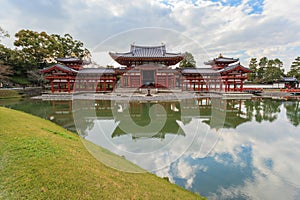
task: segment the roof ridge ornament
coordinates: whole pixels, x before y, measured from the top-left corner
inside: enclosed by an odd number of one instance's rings
[[[218,57],[219,58],[223,58],[223,56],[221,52]]]

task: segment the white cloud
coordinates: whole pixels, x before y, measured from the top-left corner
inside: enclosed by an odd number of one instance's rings
[[[300,5],[299,1],[287,0],[283,3],[278,0],[265,0],[261,14],[248,14],[253,8],[256,1],[243,0],[239,5],[229,6],[230,1],[216,2],[208,1],[181,1],[177,0],[161,1],[140,1],[136,0],[125,2],[117,0],[107,1],[90,0],[86,1],[80,0],[73,1],[69,0],[65,1],[52,0],[46,1],[32,1],[28,2],[15,0],[9,1],[1,0],[0,25],[12,35],[21,29],[31,29],[39,31],[45,30],[49,33],[69,33],[77,39],[81,40],[91,49],[97,44],[110,36],[126,30],[148,26],[170,28],[181,32],[193,38],[206,49],[211,57],[217,56],[221,51],[225,55],[232,56],[241,55],[242,64],[247,65],[250,57],[259,57],[266,56],[271,58],[278,57],[283,59],[286,69],[298,54],[300,32],[297,9]],[[3,40],[5,44],[12,45],[13,36],[10,40]]]

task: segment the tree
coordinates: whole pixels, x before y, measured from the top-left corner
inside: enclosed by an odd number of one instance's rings
[[[284,75],[283,62],[279,59],[278,58],[274,59],[270,59],[270,60],[266,57],[262,57],[259,62],[258,64],[259,68],[257,69],[256,78],[256,82],[265,83],[272,83],[281,79]]]
[[[264,58],[261,58],[258,65],[259,65],[259,67],[257,71],[257,81],[259,82],[263,82],[264,75],[265,69],[267,65],[268,61],[267,57],[262,57]]]
[[[281,79],[283,79],[282,78],[284,74],[284,70],[280,68],[284,67],[283,66],[283,62],[277,58],[273,60],[268,60],[267,65],[267,66],[264,71],[263,77],[263,81],[269,83],[274,83],[272,82],[277,81]]]
[[[260,68],[262,68],[266,67],[266,66],[268,62],[268,58],[266,57],[264,57],[260,59],[259,64],[258,64]]]
[[[5,81],[6,81],[10,78],[8,77],[13,74],[13,72],[10,66],[4,64],[3,61],[0,61],[0,82]]]
[[[45,58],[51,57],[55,56],[54,52],[56,52],[57,45],[55,40],[51,37],[45,32],[41,32],[39,33],[35,31],[27,30],[20,30],[19,32],[15,34],[16,39],[14,43],[15,46],[20,48],[18,49],[24,53],[24,62],[28,67],[29,70],[33,69],[38,67],[40,63],[43,63]]]
[[[65,34],[63,37],[59,35],[55,34],[49,35],[45,32],[41,32],[39,33],[34,31],[28,30],[21,30],[15,34],[16,38],[14,45],[20,49],[24,54],[25,58],[24,62],[30,64],[32,69],[38,66],[42,63],[44,63],[46,58],[68,57],[72,56],[82,58],[90,54],[89,50],[86,49],[81,41],[75,40],[73,38],[70,34]]]
[[[290,69],[290,70],[287,74],[287,76],[292,77],[296,77],[299,81],[300,77],[300,57],[298,57],[294,60],[296,61],[293,61],[291,66]]]
[[[84,56],[89,56],[90,54],[89,50],[83,47],[85,45],[80,41],[72,39],[74,38],[69,34],[65,34],[63,38],[62,36],[56,34],[52,34],[51,36],[56,42],[58,51],[56,53],[55,51],[55,56],[58,57],[66,57],[75,56],[81,58],[86,57]]]
[[[2,27],[0,27],[0,40],[1,42],[1,38],[7,37],[11,37],[10,36],[7,31],[6,32],[3,28],[2,30]]]
[[[82,58],[90,54],[90,52],[86,49],[81,41],[75,40],[73,38],[70,34],[66,34],[62,36],[55,34],[49,35],[45,32],[38,32],[30,30],[21,30],[15,34],[16,38],[14,45],[18,48],[11,52],[10,53],[10,57],[15,57],[15,60],[13,66],[17,68],[15,76],[18,77],[13,80],[22,80],[23,78],[27,78],[33,83],[40,83],[41,81],[40,75],[38,72],[39,68],[45,67],[47,65],[46,60],[47,58],[68,57],[72,56]]]
[[[254,81],[255,81],[257,77],[257,73],[258,69],[257,66],[258,66],[257,62],[257,58],[251,58],[249,65],[249,67],[252,71],[253,72],[248,75],[248,80],[253,82]]]
[[[196,66],[196,61],[194,59],[193,55],[191,53],[187,52],[185,52],[184,55],[184,59],[180,62],[179,67],[182,68],[195,68]]]
[[[264,82],[269,83],[274,83],[272,82],[277,81],[281,79],[282,79],[283,73],[281,69],[277,67],[273,67],[274,66],[270,67],[267,67],[265,71],[264,70],[263,80]]]

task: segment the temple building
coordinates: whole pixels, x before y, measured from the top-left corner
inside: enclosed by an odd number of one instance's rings
[[[247,74],[251,72],[250,69],[243,66],[239,63],[239,59],[230,58],[224,57],[220,53],[219,57],[204,63],[206,65],[210,65],[210,67],[200,68],[195,68],[185,69],[181,70],[182,78],[181,85],[183,90],[212,91],[210,90],[229,91],[243,91],[243,84],[246,79],[247,81]]]
[[[121,53],[115,53],[109,52],[110,56],[118,63],[125,66],[127,70],[122,75],[121,80],[121,87],[126,88],[155,87],[153,88],[175,88],[180,74],[175,70],[169,67],[181,62],[180,61],[184,59],[184,55],[180,53],[171,53],[166,51],[166,45],[154,46],[143,46],[131,45],[129,52]]]
[[[204,63],[208,67],[184,68],[175,68],[174,66],[184,59],[184,54],[167,52],[165,44],[157,46],[143,46],[131,45],[129,52],[119,53],[110,52],[109,55],[118,63],[125,67],[121,68],[84,68],[82,60],[75,58],[61,58],[55,59],[58,63],[42,70],[46,80],[50,82],[52,93],[59,92],[93,91],[96,92],[112,92],[117,84],[119,88],[157,88],[178,89],[192,91],[209,91],[213,90],[218,91],[243,91],[243,83],[247,79],[247,75],[251,70],[241,65],[238,59],[223,57],[220,53],[219,57],[215,58]]]
[[[72,58],[58,58],[56,59],[58,63],[46,68],[40,71],[44,74],[45,79],[49,81],[51,86],[51,93],[60,92],[69,92],[67,93],[78,91],[104,92],[109,92],[113,91],[117,79],[115,70],[111,69],[103,68],[84,68],[82,60],[76,58],[70,57]]]

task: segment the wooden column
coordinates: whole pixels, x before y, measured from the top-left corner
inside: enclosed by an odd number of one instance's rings
[[[206,83],[206,91],[210,90],[209,89],[209,80],[207,79],[205,83]]]
[[[69,94],[71,89],[70,86],[70,80],[69,78],[67,84],[68,88],[68,92]]]
[[[243,90],[243,81],[241,77],[240,91],[242,92]]]
[[[140,70],[140,86],[139,87],[143,86],[142,85],[142,70]]]
[[[169,79],[168,81],[169,77],[167,72],[166,75],[166,88],[169,88],[169,83],[168,85]]]
[[[54,93],[55,92],[53,80],[52,78],[51,83],[51,92]]]
[[[127,87],[132,87],[131,80],[130,76],[131,78],[130,73],[127,80],[128,82],[127,83]]]
[[[61,92],[60,83],[59,81],[58,83],[58,92]],[[60,81],[62,80],[58,80]]]
[[[236,91],[236,82],[234,77],[233,82],[233,91]]]
[[[176,77],[174,73],[173,75],[173,88],[177,87],[176,86]]]

